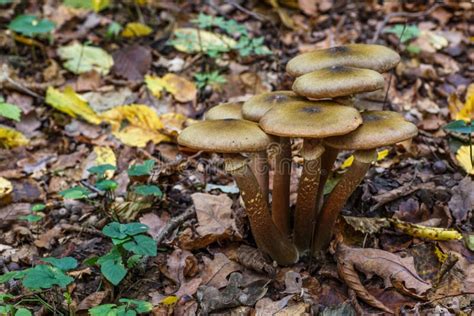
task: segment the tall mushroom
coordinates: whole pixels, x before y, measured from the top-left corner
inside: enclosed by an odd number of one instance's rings
[[[326,248],[331,240],[334,226],[340,212],[344,206],[347,200],[363,179],[372,162],[376,159],[376,148],[394,144],[414,137],[418,131],[415,125],[405,120],[402,115],[395,112],[385,111],[369,111],[362,113],[363,123],[358,129],[346,135],[328,138],[324,140],[325,145],[340,150],[356,150],[354,162],[339,182],[328,196],[318,217],[317,228],[314,237],[314,244],[313,251],[316,252]]]
[[[272,220],[267,203],[255,177],[241,153],[264,151],[271,141],[270,137],[259,128],[258,124],[248,121],[231,119],[198,122],[184,129],[178,137],[178,143],[182,146],[210,152],[224,153],[226,170],[233,175],[241,192],[241,196],[245,204],[253,235],[258,247],[264,252],[268,254],[278,263],[282,265],[288,265],[296,262],[299,256],[295,247],[287,237],[281,233]]]
[[[272,200],[272,217],[275,224],[282,232],[288,236],[291,232],[290,221],[289,198],[291,167],[292,158],[291,155],[291,146],[290,139],[285,137],[278,137],[277,147],[270,148],[275,152]],[[251,98],[244,103],[242,109],[242,114],[244,118],[255,122],[259,122],[263,115],[273,108],[283,106],[291,102],[305,100],[291,91],[276,91],[274,92],[262,93]],[[259,159],[263,160],[264,156]]]
[[[313,228],[313,223],[316,213],[316,200],[320,175],[321,155],[325,149],[320,143],[321,139],[332,136],[346,134],[356,129],[363,122],[359,113],[355,108],[343,106],[331,101],[320,101],[316,102],[306,101],[295,101],[273,109],[266,113],[260,121],[260,125],[265,132],[269,134],[287,138],[303,138],[303,147],[301,153],[304,159],[303,169],[299,184],[295,213],[294,234],[294,242],[300,253],[309,249]]]

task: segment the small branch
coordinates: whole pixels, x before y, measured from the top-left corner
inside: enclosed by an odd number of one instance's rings
[[[245,13],[262,22],[266,22],[268,20],[259,14],[253,12],[247,9],[236,2],[231,0],[228,0],[225,2],[233,6],[237,9]]]
[[[182,223],[191,218],[195,215],[195,211],[194,207],[189,207],[191,208],[186,209],[183,213],[171,219],[161,232],[154,238],[156,241],[158,245],[163,242],[164,239],[173,231],[180,226],[181,226]]]

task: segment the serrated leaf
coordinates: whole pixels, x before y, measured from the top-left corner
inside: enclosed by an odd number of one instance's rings
[[[27,145],[29,141],[21,132],[17,131],[14,129],[0,124],[0,148],[3,147],[10,148]]]
[[[73,278],[66,275],[59,269],[51,266],[45,265],[38,265],[33,268],[28,269],[25,273],[25,276],[23,280],[23,285],[30,289],[38,289],[42,288],[46,289],[56,285],[61,286],[59,287],[64,288],[75,280]]]
[[[51,257],[47,257],[49,258],[43,258],[40,260],[51,264],[55,267],[63,271],[66,271],[74,269],[78,266],[78,263],[76,259],[71,257],[57,258]]]
[[[151,160],[145,160],[143,164],[139,164],[133,165],[127,170],[129,176],[141,176],[150,175],[155,163],[155,161],[150,159]]]
[[[152,185],[138,185],[133,187],[133,190],[136,194],[144,196],[151,196],[162,197],[162,192],[158,186]]]
[[[100,74],[105,75],[109,73],[110,69],[113,65],[113,58],[104,49],[97,47],[87,46],[77,43],[71,45],[58,48],[58,54],[62,60],[64,60],[63,66],[70,71],[76,74],[80,74],[94,70]]]
[[[138,255],[155,256],[157,255],[157,245],[155,240],[154,240],[150,237],[143,235],[135,235],[132,240],[123,244],[123,246],[125,249]]]
[[[17,106],[12,104],[1,102],[0,103],[0,116],[17,121],[20,121],[21,113],[21,109]]]
[[[147,36],[151,34],[153,30],[148,26],[144,24],[136,22],[131,22],[127,23],[121,35],[124,37],[128,37],[129,38],[134,37],[138,37]]]
[[[52,21],[45,19],[40,19],[35,16],[31,15],[20,15],[16,17],[9,23],[8,28],[13,31],[27,36],[31,37],[35,35],[44,34],[48,33],[54,30],[55,25]]]
[[[79,186],[75,186],[75,187],[62,191],[59,194],[65,199],[80,199],[87,198],[90,193],[91,193],[87,188]]]
[[[68,85],[62,92],[52,87],[50,87],[47,89],[45,102],[53,107],[58,110],[74,118],[78,117],[82,118],[88,122],[96,125],[100,124],[102,120],[100,118],[88,104],[88,103],[83,97],[78,94]]]

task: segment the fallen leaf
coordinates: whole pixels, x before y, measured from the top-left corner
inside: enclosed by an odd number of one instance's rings
[[[161,78],[154,76],[145,75],[145,81],[152,94],[158,98],[160,98],[163,90],[164,90],[172,94],[177,101],[182,102],[189,102],[195,100],[197,94],[197,90],[196,85],[192,82],[184,78],[172,73],[169,73]]]
[[[0,147],[10,148],[27,145],[29,141],[21,132],[17,131],[14,129],[0,124]]]
[[[64,89],[64,92],[61,92],[53,87],[48,87],[46,94],[45,102],[61,112],[65,113],[74,118],[78,117],[82,118],[88,122],[96,125],[100,124],[102,120],[90,107],[85,99],[74,91],[72,87],[68,86]]]
[[[68,46],[63,46],[58,49],[58,54],[62,60],[64,60],[63,66],[70,71],[76,74],[87,72],[94,70],[103,75],[108,74],[110,69],[113,65],[113,58],[105,51],[101,48],[83,45],[78,43],[75,43]]]
[[[76,91],[82,92],[85,91],[89,91],[98,89],[101,85],[101,77],[99,73],[93,70],[93,71],[82,73],[78,78],[75,87]]]
[[[227,278],[230,273],[237,271],[241,269],[240,265],[233,261],[229,260],[225,254],[221,253],[216,253],[212,260],[207,257],[202,257],[205,265],[204,269],[202,273],[202,284],[214,287],[219,289],[226,286],[229,283]]]
[[[24,216],[30,214],[31,212],[31,204],[29,203],[13,203],[0,208],[0,225],[9,221],[17,220],[20,216]]]
[[[450,200],[448,203],[449,208],[453,216],[456,220],[456,223],[459,224],[467,219],[468,213],[472,211],[474,207],[474,181],[469,177],[471,176],[467,176],[459,182],[459,184],[452,189],[452,195]]]
[[[470,145],[462,145],[464,146],[460,146],[456,154],[456,158],[458,162],[465,171],[469,174],[474,175],[474,166],[472,162],[473,159],[474,161],[474,145],[468,146]],[[471,155],[472,152],[472,157]]]
[[[118,75],[127,79],[131,81],[139,80],[143,80],[144,75],[147,73],[151,66],[152,60],[151,51],[145,47],[137,45],[125,47],[117,51],[112,54],[114,61],[113,71]]]
[[[343,216],[344,220],[350,225],[357,231],[370,234],[376,233],[383,228],[390,227],[390,222],[385,218],[373,218],[361,217]]]
[[[351,166],[354,160],[354,155],[351,155],[341,164],[340,169],[345,169]],[[387,149],[383,150],[379,151],[381,152],[377,152],[377,161],[381,161],[382,160],[388,155],[389,151],[390,150]]]
[[[277,301],[273,301],[269,298],[264,298],[258,301],[255,306],[256,311],[256,316],[259,316],[274,315],[278,312],[283,310],[288,304],[288,302],[292,299],[294,295],[292,294],[293,295],[288,295]]]
[[[173,294],[180,298],[186,295],[191,296],[195,294],[202,280],[201,278],[192,278],[188,281],[185,276],[185,272],[190,261],[186,259],[190,257],[194,257],[191,252],[185,250],[177,249],[173,251],[173,253],[169,255],[166,266],[167,277],[174,281],[178,287],[178,290]]]
[[[307,15],[312,16],[316,15],[317,11],[317,2],[313,0],[298,0],[298,5],[301,10],[302,11]]]
[[[128,38],[134,37],[138,37],[147,36],[152,33],[153,30],[148,26],[144,24],[137,22],[131,22],[127,23],[121,35]]]
[[[462,120],[468,122],[474,119],[474,83],[472,83],[467,87],[466,100],[464,104],[463,104],[454,93],[448,99],[448,106],[452,120]]]
[[[93,150],[96,155],[95,164],[96,166],[108,164],[116,167],[116,159],[115,155],[113,151],[110,147],[106,146],[95,146]],[[114,170],[105,170],[105,175],[107,179],[111,179],[113,176],[115,172]]]
[[[235,40],[227,36],[219,34],[219,35],[207,31],[194,28],[178,28],[173,32],[176,39],[171,42],[174,47],[179,51],[186,53],[206,52],[212,50],[220,52],[226,52],[233,48],[238,44]]]
[[[104,92],[89,92],[81,94],[84,99],[88,101],[89,105],[96,113],[100,113],[111,109],[117,106],[132,103],[130,102],[136,99],[132,91],[127,87],[122,88],[114,89],[112,91]]]
[[[44,248],[50,250],[52,246],[56,241],[56,240],[61,234],[61,228],[57,227],[53,227],[55,228],[50,229],[44,233],[38,236],[38,238],[34,241],[34,245],[39,248]]]
[[[76,311],[87,310],[98,305],[102,303],[102,302],[108,294],[108,292],[106,291],[99,291],[91,294],[84,298],[78,305]]]
[[[160,234],[165,227],[168,222],[168,220],[164,220],[157,215],[153,213],[149,213],[140,217],[139,220],[141,223],[147,225],[149,228],[148,233],[154,238],[155,238],[160,235]]]
[[[2,177],[0,177],[0,199],[1,199],[11,193],[13,189],[13,186],[11,182],[6,179]]]
[[[282,293],[289,294],[298,294],[302,293],[303,281],[301,275],[297,272],[290,270],[285,273],[285,289]]]

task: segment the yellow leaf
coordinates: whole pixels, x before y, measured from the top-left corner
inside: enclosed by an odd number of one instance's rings
[[[12,192],[13,188],[13,186],[11,182],[6,179],[2,177],[0,177],[0,199],[6,196]]]
[[[169,73],[161,78],[154,76],[145,75],[145,81],[148,87],[154,96],[161,98],[161,92],[165,90],[173,95],[176,100],[180,102],[188,102],[193,101],[196,97],[197,93],[197,89],[194,83],[184,78],[172,73]]]
[[[439,262],[444,263],[449,256],[448,254],[444,253],[438,245],[436,245],[434,250],[434,254],[435,254]]]
[[[97,13],[106,8],[109,6],[110,2],[109,0],[92,0],[92,6],[93,10]]]
[[[235,47],[237,43],[234,39],[224,35],[220,35],[210,32],[193,28],[177,28],[174,32],[176,39],[171,44],[178,50],[185,53],[206,52],[212,50],[223,52],[227,52]]]
[[[27,145],[29,141],[21,132],[17,131],[14,129],[7,126],[1,125],[0,126],[0,147],[4,147],[9,148],[20,146]]]
[[[448,99],[448,105],[452,119],[457,120],[462,120],[468,122],[474,119],[474,83],[471,83],[468,87],[466,95],[466,100],[464,104],[461,102],[455,94],[450,95]]]
[[[463,238],[462,234],[456,230],[452,229],[448,229],[436,227],[431,227],[419,225],[401,221],[397,219],[390,219],[394,226],[398,229],[404,233],[414,237],[432,240],[448,241],[449,240],[459,240]]]
[[[156,144],[160,142],[169,140],[169,137],[159,132],[165,127],[155,111],[146,105],[133,104],[116,107],[108,111],[102,113],[101,118],[110,124],[112,129],[112,133],[125,144],[131,146],[144,147],[149,140]]]
[[[116,159],[115,155],[113,151],[110,147],[106,146],[95,146],[93,150],[96,155],[96,157],[95,161],[96,165],[100,165],[109,164],[113,166],[116,166]],[[114,171],[112,170],[106,170],[105,173],[106,178],[110,179],[114,176]]]
[[[69,86],[67,86],[62,93],[58,90],[52,87],[48,87],[46,94],[46,103],[54,107],[54,108],[75,118],[79,116],[90,123],[97,125],[101,123],[101,119],[90,107],[87,102],[83,97],[79,95]]]
[[[138,37],[147,36],[152,33],[153,30],[148,26],[144,24],[136,22],[130,22],[128,23],[127,23],[123,31],[122,32],[122,36],[125,37]]]
[[[468,174],[474,175],[474,168],[471,159],[471,151],[474,152],[474,145],[471,145],[471,149],[470,150],[469,145],[464,145],[459,148],[456,154],[456,158],[458,162],[464,169]]]
[[[160,303],[167,306],[173,305],[177,303],[179,299],[177,296],[168,296],[163,299],[162,300]]]
[[[352,155],[346,159],[341,165],[340,169],[345,169],[351,166],[354,160],[354,156]],[[390,151],[386,149],[377,153],[377,161],[383,160],[388,154],[389,152]]]
[[[160,119],[162,122],[167,133],[168,134],[178,135],[178,134],[184,127],[187,121],[187,117],[179,113],[165,113],[167,114],[160,115]]]
[[[389,151],[390,150],[386,149],[384,150],[383,150],[377,153],[377,161],[383,160],[387,155],[388,155]]]

